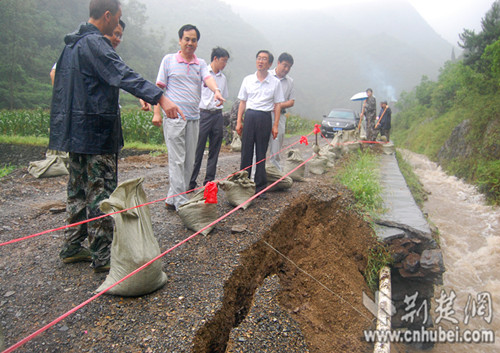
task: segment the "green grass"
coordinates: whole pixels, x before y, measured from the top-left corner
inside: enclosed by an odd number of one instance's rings
[[[381,195],[382,189],[380,183],[379,156],[366,149],[365,151],[351,154],[341,167],[335,177],[335,179],[352,191],[356,202],[354,208],[366,215],[373,226],[373,218],[377,215],[385,211],[383,207],[383,200]],[[373,291],[377,290],[380,270],[385,266],[392,264],[392,258],[390,253],[384,244],[377,241],[376,245],[368,250],[368,260],[366,269],[364,275],[368,285]]]
[[[336,175],[336,179],[352,191],[356,202],[356,207],[366,212],[370,215],[375,215],[383,212],[383,200],[381,196],[382,188],[380,184],[380,180],[378,156],[368,151],[363,152],[359,152],[350,156],[348,161],[342,166],[340,171]]]
[[[0,179],[4,177],[9,174],[16,169],[16,167],[11,165],[5,165],[1,167],[0,168]]]
[[[367,266],[364,275],[367,283],[370,288],[374,292],[378,290],[379,276],[379,272],[384,266],[388,266],[392,265],[393,261],[391,255],[386,246],[378,242],[378,244],[370,249],[369,249]]]
[[[411,167],[408,162],[406,162],[398,150],[396,153],[396,158],[398,162],[399,168],[412,194],[415,201],[422,210],[424,202],[427,198],[427,195],[421,183]]]
[[[166,153],[167,151],[166,145],[164,143],[158,144],[154,144],[138,142],[126,142],[124,148],[125,149],[147,150],[152,151]]]
[[[48,137],[26,136],[21,136],[16,135],[12,136],[0,136],[0,143],[9,144],[20,144],[36,146],[47,146],[49,142],[49,141]]]

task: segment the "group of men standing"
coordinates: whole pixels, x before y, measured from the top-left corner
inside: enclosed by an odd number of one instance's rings
[[[155,85],[143,78],[126,65],[114,49],[119,43],[124,27],[121,17],[121,6],[119,0],[91,0],[89,7],[90,17],[87,23],[81,24],[78,30],[65,37],[65,47],[56,65],[51,112],[49,149],[69,152],[70,159],[67,204],[67,223],[71,224],[100,216],[99,203],[110,196],[117,185],[117,155],[123,144],[119,104],[119,90],[122,89],[141,99],[144,109],[154,105],[153,125],[163,126],[169,161],[169,189],[166,204],[168,209],[175,210],[189,200],[185,194],[196,186],[207,138],[210,142],[206,174],[203,184],[215,179],[218,155],[221,147],[223,132],[222,106],[228,95],[227,80],[222,72],[230,56],[227,50],[218,47],[212,50],[210,66],[195,54],[201,33],[194,25],[184,25],[178,30],[180,52],[166,55],[161,62]],[[275,70],[269,71],[273,62],[273,56],[269,51],[261,50],[256,55],[257,72],[244,78],[238,96],[240,100],[236,130],[242,137],[241,168],[251,167],[254,151],[258,161],[264,159],[269,145],[273,154],[281,149],[285,127],[284,110],[294,105],[293,80],[287,75],[293,64],[293,57],[285,53],[280,56]],[[95,272],[109,271],[110,249],[113,233],[112,219],[105,217],[66,229],[64,247],[59,255],[64,263],[91,261]],[[267,186],[265,162],[257,164],[255,178],[257,193]],[[273,162],[279,166],[279,153],[275,153]],[[90,241],[88,250],[82,245],[86,237]]]

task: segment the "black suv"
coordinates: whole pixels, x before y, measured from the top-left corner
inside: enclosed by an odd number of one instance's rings
[[[321,127],[321,131],[323,135],[327,137],[332,136],[338,131],[349,130],[353,130],[356,128],[359,121],[359,117],[353,110],[349,109],[340,109],[332,109],[328,116],[323,116]]]

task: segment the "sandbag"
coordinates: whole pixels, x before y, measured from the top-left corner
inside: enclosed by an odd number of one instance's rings
[[[304,181],[305,167],[304,160],[299,151],[294,149],[290,149],[287,153],[287,157],[285,161],[285,165],[284,169],[286,175],[292,170],[296,168],[300,165],[302,165],[289,175],[293,181],[297,181],[300,182]]]
[[[242,144],[240,136],[236,133],[233,134],[233,139],[231,143],[230,147],[233,152],[240,152]]]
[[[384,154],[388,155],[395,154],[396,152],[396,150],[394,144],[393,145],[392,141],[387,142],[389,143],[382,144],[382,149]]]
[[[323,146],[320,151],[320,155],[325,156],[328,160],[330,164],[329,163],[329,167],[333,167],[334,163],[337,158],[337,156],[335,152],[336,148],[330,144],[326,144],[328,145]]]
[[[45,160],[30,162],[28,168],[29,173],[36,178],[40,178],[60,176],[69,174],[67,166],[68,162],[68,153],[59,151],[51,150],[47,150]]]
[[[187,228],[196,232],[204,228],[204,227],[218,219],[217,206],[216,204],[209,203],[205,203],[204,191],[205,187],[196,193],[189,201],[178,208],[178,214],[182,221]],[[205,235],[209,234],[214,227],[214,225],[200,232]]]
[[[329,162],[327,157],[319,155],[320,156],[317,155],[311,159],[308,163],[308,168],[309,172],[313,174],[320,175],[325,173],[329,170],[328,165]]]
[[[337,159],[341,157],[343,150],[342,152],[343,138],[342,140],[343,135],[340,133],[341,134],[336,134],[331,143],[329,144],[334,147],[333,148],[332,150],[336,155],[336,157]]]
[[[246,170],[237,173],[231,176],[226,180],[222,181],[218,183],[220,187],[225,193],[229,204],[235,207],[238,206],[247,200],[255,194],[255,183],[248,178],[248,173]],[[248,208],[252,202],[251,200],[240,208],[244,209]]]
[[[354,141],[358,140],[357,139],[356,133],[355,130],[344,130],[343,132],[343,136],[342,138],[343,142]]]
[[[361,144],[359,141],[355,141],[357,142],[349,143],[345,144],[343,147],[345,153],[353,152],[357,151],[361,149]]]
[[[144,206],[113,215],[114,221],[114,232],[111,251],[110,271],[105,280],[97,290],[99,292],[107,288],[160,254],[160,249],[157,241],[153,233],[149,206]],[[109,290],[108,294],[124,296],[141,296],[152,292],[162,287],[167,282],[167,276],[162,270],[162,261],[155,261],[150,265],[123,282]],[[143,177],[122,182],[110,196],[107,200],[103,200],[100,204],[100,209],[105,213],[110,213],[147,203],[146,195],[142,187]]]
[[[283,173],[279,171],[277,167],[270,163],[266,165],[266,169],[267,181],[268,185],[272,184],[273,183],[279,179],[283,177]],[[269,191],[274,191],[285,190],[291,188],[293,181],[291,177],[287,176],[271,188],[270,187]]]

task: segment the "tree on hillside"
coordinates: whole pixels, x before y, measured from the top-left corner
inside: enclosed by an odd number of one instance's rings
[[[88,16],[88,5],[83,7],[80,0],[25,0],[21,1],[11,0],[1,0],[0,5],[0,65],[0,109],[5,108],[9,109],[18,108],[49,107],[51,95],[51,86],[49,76],[50,69],[58,57],[64,44],[62,38],[69,31],[68,23],[73,21],[73,29],[75,25],[74,18],[78,16],[83,12]]]
[[[482,71],[486,70],[481,63],[481,57],[486,47],[499,39],[500,35],[500,0],[496,0],[492,5],[492,6],[481,21],[482,31],[477,35],[474,30],[465,29],[463,33],[458,35],[462,43],[458,43],[464,50],[464,64],[475,67]]]
[[[489,73],[496,83],[500,86],[500,39],[488,46],[487,46],[484,53],[482,57],[486,62],[490,68],[490,72]]]
[[[0,109],[15,109],[40,107],[49,108],[52,92],[49,73],[53,65],[57,60],[64,46],[63,38],[67,34],[76,30],[80,23],[87,21],[89,14],[89,0],[0,0],[0,70]],[[144,29],[148,20],[145,12],[145,7],[141,0],[122,1],[123,18],[127,24],[123,42],[118,49],[118,52],[132,68],[148,79],[154,80],[162,57],[165,53],[165,37]]]

